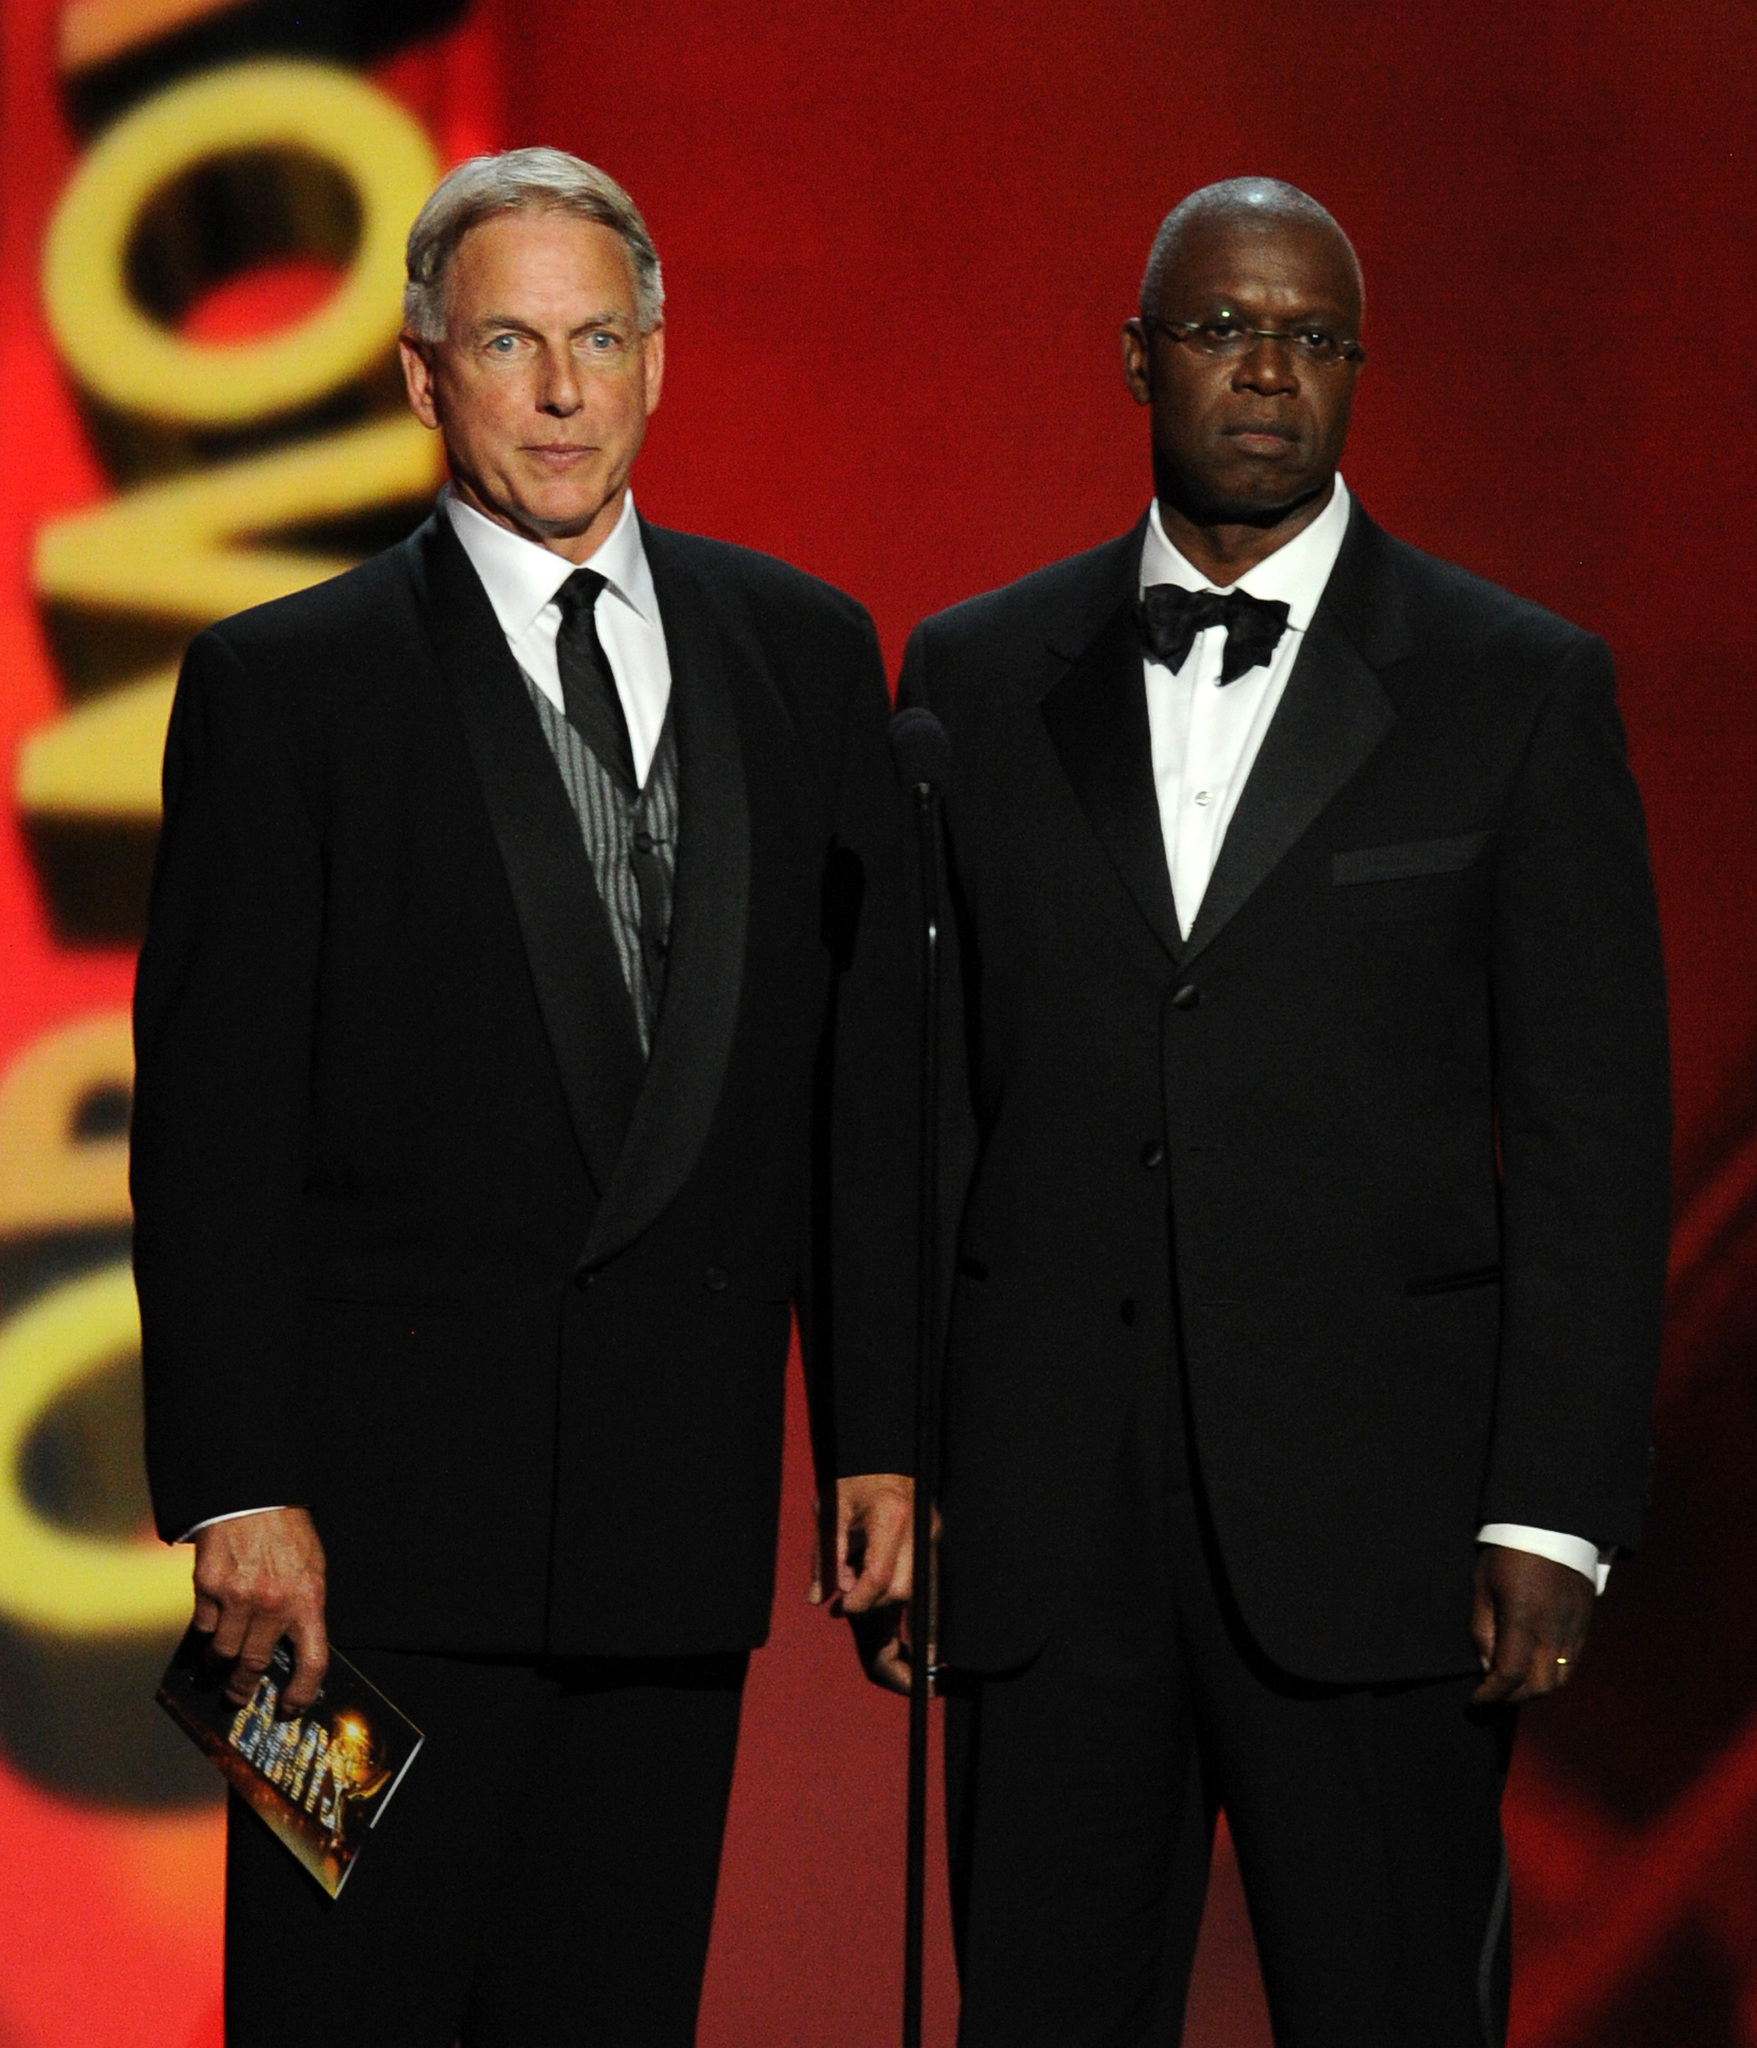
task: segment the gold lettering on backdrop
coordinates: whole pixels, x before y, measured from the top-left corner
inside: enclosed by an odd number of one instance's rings
[[[46,242],[44,288],[51,328],[68,365],[91,396],[118,411],[191,428],[236,430],[305,408],[358,380],[386,357],[399,326],[402,239],[439,170],[430,139],[407,111],[363,79],[338,67],[290,61],[239,64],[170,88],[115,124],[82,161],[59,205]],[[347,559],[251,539],[418,498],[438,484],[438,447],[413,419],[399,414],[145,484],[108,502],[49,523],[37,540],[35,585],[45,601],[102,615],[142,615],[197,628],[238,610],[303,588],[348,567]],[[293,326],[258,341],[201,343],[160,324],[139,306],[129,284],[131,242],[143,214],[181,177],[203,165],[254,154],[315,158],[340,173],[358,206],[359,228],[348,269],[327,301]],[[176,670],[166,666],[135,677],[30,735],[20,751],[16,793],[26,815],[43,820],[148,823],[159,814],[159,765]]]
[[[68,818],[91,817],[103,820],[152,821],[159,815],[161,762],[177,672],[167,668],[73,712],[27,738],[20,750],[17,796],[22,810]]]
[[[433,147],[409,112],[358,76],[334,67],[298,62],[259,62],[212,71],[157,95],[108,131],[82,161],[57,208],[45,249],[44,292],[50,326],[68,366],[87,389],[120,410],[207,426],[243,424],[300,406],[366,370],[394,336],[399,311],[404,237],[437,174]],[[141,310],[129,286],[128,257],[133,230],[149,199],[179,175],[202,163],[241,153],[279,150],[312,154],[342,171],[360,202],[361,223],[355,260],[333,296],[293,327],[256,341],[202,343],[171,332]]]
[[[140,45],[211,16],[244,5],[246,0],[74,0],[62,11],[58,55],[62,72],[73,74],[107,62]]]
[[[150,612],[202,624],[305,587],[349,566],[348,561],[304,552],[235,545],[248,534],[358,511],[417,494],[433,480],[433,441],[420,423],[405,415],[155,484],[52,523],[40,538],[35,562],[38,590],[56,600]]]
[[[140,1344],[130,1267],[115,1263],[53,1288],[12,1317],[0,1332],[0,1616],[66,1636],[170,1627],[187,1613],[190,1565],[187,1555],[131,1540],[114,1540],[64,1527],[42,1515],[24,1489],[25,1454],[34,1432],[64,1394],[110,1369],[132,1366]],[[66,1024],[37,1040],[13,1064],[0,1084],[0,1237],[17,1238],[127,1225],[127,1144],[121,1128],[134,1070],[128,1013],[111,1011]],[[103,1111],[91,1136],[79,1128],[94,1107]]]
[[[118,121],[88,152],[62,196],[45,245],[44,293],[50,328],[95,417],[135,421],[159,437],[146,480],[112,500],[52,522],[39,534],[34,581],[41,600],[66,615],[150,623],[159,645],[120,665],[121,682],[28,737],[17,768],[21,805],[41,825],[147,829],[158,814],[158,770],[175,671],[160,665],[178,633],[321,580],[349,565],[339,553],[298,549],[296,534],[418,499],[438,483],[438,447],[410,418],[381,416],[371,380],[387,363],[399,322],[402,238],[440,169],[430,139],[404,108],[355,74],[331,65],[270,61],[229,66],[168,87]],[[27,1490],[35,1434],[86,1383],[135,1367],[139,1319],[127,1263],[110,1263],[50,1286],[0,1326],[0,1616],[57,1638],[174,1632],[190,1611],[190,1552],[128,1537],[104,1537],[56,1520]],[[31,1240],[125,1227],[129,1215],[121,1115],[133,1077],[128,1019],[121,1012],[73,1022],[36,1041],[0,1081],[0,1239]],[[293,249],[340,265],[335,287],[314,310],[270,335],[223,343],[178,331],[178,300],[153,305],[142,252],[194,181],[266,175],[295,191]],[[220,10],[221,0],[88,0],[67,12],[61,62],[68,70],[103,61],[169,25]]]
[[[105,1095],[127,1100],[133,1073],[130,1022],[126,1011],[82,1018],[39,1039],[16,1060],[0,1084],[0,1237],[127,1224],[130,1214],[127,1178],[127,1141],[120,1129],[85,1138],[78,1129],[82,1109]]]
[[[346,559],[235,543],[249,535],[415,497],[435,484],[433,441],[412,416],[369,423],[328,437],[148,486],[52,524],[40,537],[35,568],[39,592],[55,601],[168,615],[199,626],[307,586],[350,566]],[[162,670],[71,712],[27,738],[19,756],[18,797],[26,811],[152,818],[158,815],[160,759],[176,672]]]
[[[61,1635],[104,1635],[143,1630],[172,1630],[187,1620],[191,1594],[192,1552],[147,1541],[108,1541],[52,1523],[39,1513],[20,1486],[24,1450],[39,1419],[68,1389],[138,1353],[139,1329],[131,1269],[121,1262],[54,1288],[11,1318],[0,1333],[0,1610],[9,1620]]]

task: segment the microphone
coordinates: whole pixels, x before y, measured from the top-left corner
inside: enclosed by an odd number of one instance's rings
[[[935,1677],[928,1659],[932,1634],[932,1512],[938,1464],[941,1366],[938,1337],[938,1256],[942,894],[941,793],[951,770],[951,744],[941,720],[924,707],[908,707],[894,715],[889,732],[894,761],[915,816],[919,889],[920,1001],[920,1066],[916,1353],[915,1484],[913,1526],[914,1584],[908,1610],[911,1658],[906,1805],[903,2048],[922,2048],[928,1704]]]
[[[890,741],[897,772],[905,787],[918,792],[926,790],[939,791],[948,779],[951,765],[951,743],[942,723],[932,711],[915,705],[897,712],[890,723]]]

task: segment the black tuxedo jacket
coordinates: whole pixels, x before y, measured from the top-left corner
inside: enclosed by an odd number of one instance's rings
[[[1152,777],[1140,647],[1132,625],[1143,530],[926,622],[910,643],[902,694],[937,711],[953,740],[948,826],[962,940],[973,1164],[962,1212],[949,1344],[944,1621],[952,1660],[994,1670],[1025,1659],[1055,1624],[1061,1559],[1117,1460],[1120,1435],[1181,1348],[1189,1425],[1228,1576],[1250,1630],[1278,1665],[1312,1679],[1357,1683],[1472,1669],[1467,1606],[1477,1527],[1503,1519],[1631,1545],[1643,1510],[1666,1232],[1668,1093],[1661,963],[1639,801],[1627,770],[1606,648],[1557,618],[1387,537],[1358,508],[1186,942],[1175,920]]]
[[[908,1423],[885,1376],[908,1347],[887,1233],[900,1031],[874,992],[904,985],[908,950],[882,668],[870,620],[842,594],[751,551],[649,527],[644,532],[672,665],[680,782],[674,913],[663,1005],[647,1065],[580,833],[491,604],[444,516],[335,582],[225,621],[190,647],[168,738],[164,827],[138,987],[134,1186],[151,1483],[164,1536],[231,1508],[309,1503],[330,1560],[330,1622],[340,1642],[450,1651],[655,1654],[743,1648],[763,1638],[771,1600],[790,1301],[801,1305],[840,1471],[907,1469]],[[838,1252],[835,1302],[812,1289],[829,1233]]]

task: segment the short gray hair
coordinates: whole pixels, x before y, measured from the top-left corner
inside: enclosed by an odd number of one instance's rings
[[[643,333],[651,332],[662,316],[664,293],[659,258],[643,218],[628,193],[602,170],[564,151],[538,146],[473,157],[451,170],[425,203],[407,237],[403,329],[417,340],[436,342],[445,334],[444,286],[452,260],[468,230],[497,215],[523,211],[566,213],[601,224],[617,233],[625,245],[634,281],[638,324]]]

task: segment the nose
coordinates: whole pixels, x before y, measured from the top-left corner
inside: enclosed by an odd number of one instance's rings
[[[1233,377],[1234,389],[1254,391],[1260,395],[1293,392],[1299,388],[1296,360],[1291,347],[1285,339],[1258,336],[1238,362]]]
[[[538,408],[551,417],[569,417],[581,407],[581,395],[578,366],[570,347],[550,347],[544,351],[543,372],[538,391]]]

